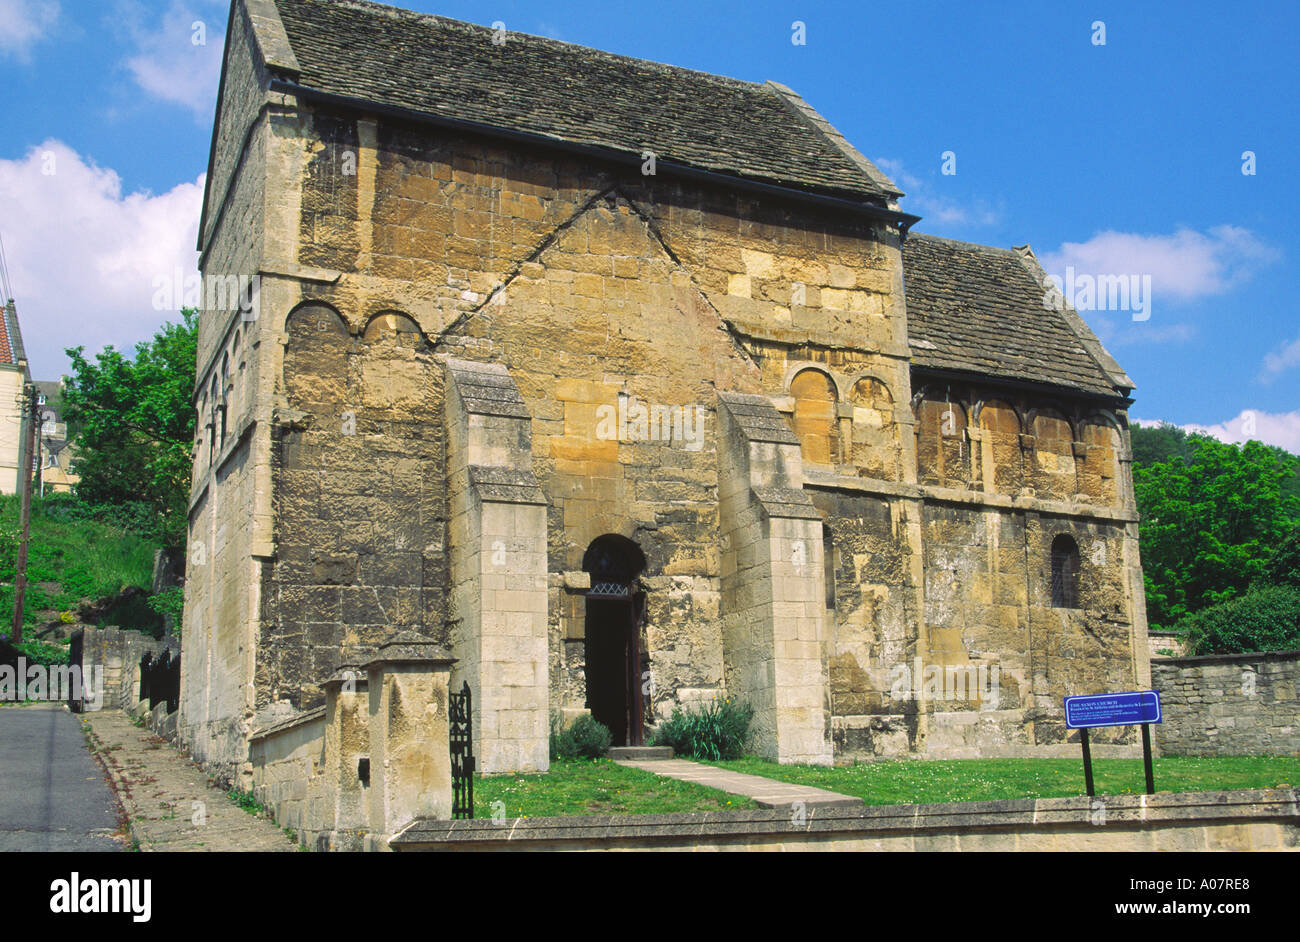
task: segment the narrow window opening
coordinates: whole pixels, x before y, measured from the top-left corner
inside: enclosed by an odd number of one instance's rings
[[[1057,536],[1053,541],[1051,549],[1051,589],[1052,607],[1061,608],[1078,608],[1078,587],[1079,553],[1077,544],[1072,537],[1063,534]]]

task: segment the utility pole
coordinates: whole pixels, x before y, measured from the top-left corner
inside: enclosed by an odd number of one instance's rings
[[[24,412],[30,408],[26,441],[20,468],[22,487],[21,514],[21,534],[16,564],[14,606],[11,640],[15,644],[22,641],[23,620],[25,595],[32,487],[33,460],[35,455],[35,441],[39,419],[39,408],[37,388],[29,383],[24,386]]]

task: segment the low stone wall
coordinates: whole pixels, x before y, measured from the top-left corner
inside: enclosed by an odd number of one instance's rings
[[[1150,657],[1164,659],[1171,657],[1180,657],[1184,655],[1186,650],[1186,635],[1178,632],[1149,630],[1148,635],[1148,644]],[[1172,651],[1172,654],[1162,654],[1161,651]]]
[[[131,713],[139,700],[140,680],[139,663],[145,654],[152,654],[156,659],[169,649],[175,657],[181,652],[179,639],[168,636],[159,640],[132,630],[86,627],[79,630],[82,648],[81,664],[84,676],[93,676],[87,669],[103,667],[103,697],[96,702],[92,697],[83,697],[81,703],[82,711],[118,708]]]
[[[1290,651],[1159,659],[1152,661],[1152,686],[1161,692],[1163,722],[1154,726],[1155,744],[1162,755],[1300,755],[1300,651]]]
[[[454,658],[424,636],[404,631],[383,644],[363,664],[345,663],[324,682],[325,706],[273,722],[253,731],[248,741],[254,796],[269,809],[278,825],[296,830],[300,843],[321,851],[389,850],[388,837],[422,817],[450,817],[453,806],[450,751],[448,678]]]
[[[514,819],[497,824],[490,820],[439,821],[419,820],[389,841],[392,849],[402,851],[717,850],[986,851],[1087,851],[1300,850],[1300,793],[1291,788],[1178,794],[1132,795],[925,805],[878,806],[855,809],[809,809],[804,820],[794,819],[788,809],[690,814]]]
[[[326,709],[322,707],[256,733],[250,740],[250,757],[254,771],[253,795],[270,810],[279,826],[295,829],[306,843],[313,846],[317,834],[330,826],[324,803],[324,795],[319,778],[324,757]]]

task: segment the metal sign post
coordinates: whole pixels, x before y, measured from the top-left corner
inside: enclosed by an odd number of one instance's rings
[[[1094,790],[1088,730],[1095,727],[1141,725],[1147,794],[1154,794],[1154,779],[1149,725],[1162,721],[1159,691],[1150,690],[1097,695],[1065,697],[1064,701],[1067,729],[1079,729],[1084,766],[1087,795],[1092,798]]]

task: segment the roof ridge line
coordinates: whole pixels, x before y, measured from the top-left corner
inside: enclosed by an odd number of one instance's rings
[[[544,44],[556,45],[597,55],[610,59],[668,70],[686,72],[727,84],[739,85],[752,89],[760,89],[766,83],[741,79],[725,75],[640,57],[612,52],[583,44],[518,30],[506,30],[507,34],[521,37]],[[305,0],[305,2],[327,2],[331,5],[366,9],[401,20],[431,21],[446,27],[494,33],[493,27],[434,13],[411,10],[375,0]],[[279,0],[256,0],[256,2],[279,2]]]
[[[923,232],[909,232],[909,239],[915,238],[983,251],[1003,255],[1009,255],[1017,253],[1015,247],[1009,248],[994,246],[949,238]]]

